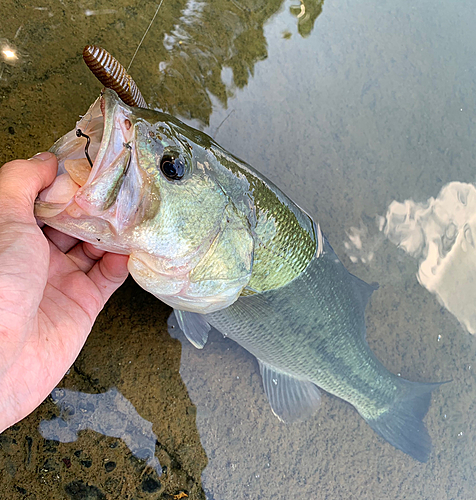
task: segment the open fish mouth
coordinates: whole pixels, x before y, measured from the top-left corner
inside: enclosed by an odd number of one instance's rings
[[[83,217],[98,217],[117,222],[117,202],[129,172],[137,165],[135,150],[134,131],[131,115],[131,108],[123,103],[114,91],[106,89],[90,107],[86,114],[76,123],[76,127],[58,140],[50,150],[57,156],[58,162],[57,177],[51,185],[40,193],[35,203],[35,214],[40,220],[48,219],[62,214],[76,219]]]

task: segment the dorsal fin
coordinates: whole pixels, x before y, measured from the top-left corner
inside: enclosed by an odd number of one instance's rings
[[[370,284],[353,275],[352,276],[354,285],[359,294],[360,294],[363,308],[365,309],[371,296],[373,292],[379,288],[378,283],[374,282]]]

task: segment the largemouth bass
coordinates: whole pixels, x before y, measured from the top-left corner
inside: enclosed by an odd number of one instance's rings
[[[427,461],[432,443],[422,420],[428,409],[431,391],[439,385],[407,381],[389,372],[370,350],[365,339],[365,308],[374,288],[349,273],[341,263],[317,224],[270,181],[251,167],[226,151],[206,135],[161,112],[130,107],[122,102],[114,91],[106,89],[72,130],[56,142],[52,149],[59,159],[59,175],[53,184],[40,194],[35,206],[37,217],[48,225],[107,251],[129,255],[129,272],[140,285],[173,308],[181,329],[196,347],[204,347],[211,325],[238,343],[258,358],[265,391],[273,411],[285,423],[302,419],[314,413],[320,402],[320,388],[351,403],[372,428],[392,445],[420,461]],[[93,163],[90,169],[85,153],[85,139],[81,135],[91,138],[88,153]]]

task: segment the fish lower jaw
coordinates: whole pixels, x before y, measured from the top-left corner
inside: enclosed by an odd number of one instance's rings
[[[158,298],[171,307],[175,309],[203,314],[209,314],[225,308],[232,304],[236,300],[237,296],[231,300],[219,296],[205,297],[196,298],[198,297],[176,296],[157,296]]]
[[[156,295],[164,302],[175,309],[203,314],[211,313],[226,308],[236,301],[241,292],[242,284],[230,282],[226,285],[222,283],[196,283],[186,280],[179,292],[172,295]]]
[[[132,252],[128,264],[129,271],[138,284],[168,305],[176,309],[204,314],[210,313],[228,307],[238,298],[243,286],[242,280],[214,281],[193,282],[190,278],[190,271],[183,268],[173,268],[169,263],[165,264],[161,259],[155,259],[151,256],[142,252]]]

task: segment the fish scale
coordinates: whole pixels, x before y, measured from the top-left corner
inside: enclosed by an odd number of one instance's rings
[[[310,418],[319,405],[321,388],[352,404],[371,427],[391,444],[420,461],[427,461],[431,448],[431,441],[422,419],[428,411],[431,391],[440,385],[410,382],[390,373],[370,350],[365,339],[365,307],[375,287],[365,283],[347,271],[313,220],[263,175],[219,146],[209,137],[165,113],[125,105],[113,90],[107,89],[76,126],[91,137],[91,151],[97,151],[88,180],[69,199],[40,196],[35,205],[36,216],[48,225],[105,250],[129,255],[128,268],[134,279],[144,288],[173,308],[179,326],[195,347],[204,348],[211,325],[244,347],[258,359],[264,388],[274,414],[286,422]],[[74,129],[54,144],[52,149],[58,157],[59,171],[64,174],[64,161],[85,158]],[[180,175],[173,170],[175,162],[180,162]],[[102,136],[98,128],[101,119],[104,123]]]
[[[393,400],[396,389],[395,376],[386,369],[373,354],[365,340],[364,301],[358,288],[351,285],[356,278],[346,270],[326,240],[324,252],[313,260],[300,276],[283,287],[262,293],[260,298],[253,296],[240,298],[228,308],[205,316],[206,320],[215,328],[244,347],[259,359],[301,379],[311,381],[323,389],[351,403],[363,414],[378,413]],[[365,370],[358,370],[359,364]]]

